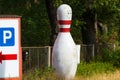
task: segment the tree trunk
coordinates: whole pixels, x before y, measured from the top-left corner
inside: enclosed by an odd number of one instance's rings
[[[93,56],[92,57],[93,52],[93,48],[91,48],[93,44],[94,45],[94,49],[95,49],[96,39],[96,35],[95,22],[95,15],[93,11],[89,9],[83,14],[82,18],[83,16],[83,18],[86,23],[82,28],[82,34],[83,44],[86,44],[87,45],[86,49],[87,47],[87,51],[86,56],[87,56],[86,61],[89,62]],[[95,51],[94,50],[94,52],[95,52]]]
[[[94,53],[96,57],[98,54],[98,33],[99,35],[98,30],[98,26],[97,22],[98,24],[97,18],[97,14],[98,13],[94,12],[94,24],[95,32],[95,36],[96,40],[95,38],[94,49]]]
[[[54,2],[56,1],[53,0],[45,0],[46,4],[46,8],[48,13],[48,15],[50,22],[51,30],[50,41],[49,45],[50,43],[50,46],[53,46],[55,40],[57,35],[57,26],[56,28],[57,25],[56,20],[57,22],[56,17],[56,10],[54,6]]]

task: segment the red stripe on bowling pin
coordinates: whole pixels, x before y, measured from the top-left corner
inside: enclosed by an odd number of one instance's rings
[[[71,20],[60,20],[58,21],[59,25],[71,25]],[[60,27],[59,32],[70,32],[70,28],[61,28]]]
[[[57,22],[61,25],[70,25],[71,24],[71,20],[60,20]]]
[[[60,27],[59,32],[70,32],[70,28],[61,28]]]

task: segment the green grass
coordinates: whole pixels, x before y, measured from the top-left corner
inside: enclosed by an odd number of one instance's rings
[[[54,72],[52,69],[53,68],[47,68],[43,69],[40,69],[30,70],[24,73],[23,76],[23,80],[56,80]]]
[[[79,64],[77,69],[76,76],[80,77],[79,76],[85,77],[92,76],[96,74],[108,73],[113,72],[117,69],[115,68],[114,68],[112,64],[108,63],[98,62],[85,63],[83,62]],[[55,75],[54,70],[53,72],[52,68],[47,68],[43,69],[37,69],[28,71],[23,74],[23,80],[58,80]]]
[[[82,63],[78,65],[77,72],[76,74],[79,75],[85,76],[89,76],[99,73],[108,73],[112,71],[115,71],[116,69],[117,68],[113,67],[113,65],[109,63],[97,62],[86,63],[82,62]]]

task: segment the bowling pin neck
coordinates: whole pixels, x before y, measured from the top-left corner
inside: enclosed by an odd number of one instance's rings
[[[58,20],[59,30],[59,32],[70,32],[70,30],[71,20]]]

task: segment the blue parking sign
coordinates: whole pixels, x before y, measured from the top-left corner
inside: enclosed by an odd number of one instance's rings
[[[7,28],[0,28],[0,46],[14,46],[15,42],[14,29],[13,27],[9,27]]]

